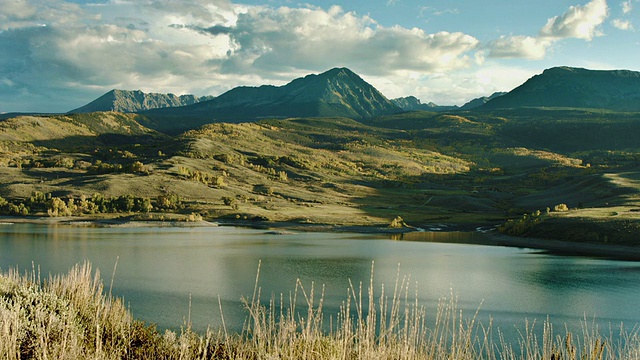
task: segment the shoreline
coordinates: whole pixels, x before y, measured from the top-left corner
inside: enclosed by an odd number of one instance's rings
[[[76,217],[22,217],[0,216],[0,226],[18,223],[53,225],[132,228],[147,227],[207,227],[230,226],[267,230],[278,230],[273,233],[284,233],[288,234],[293,231],[308,232],[334,232],[368,234],[384,234],[389,235],[426,232],[414,227],[407,227],[393,228],[384,226],[323,224],[317,223],[304,224],[289,222],[255,222],[223,220],[214,222],[205,220],[187,221],[177,218],[162,220],[138,219],[128,216],[96,218]],[[640,261],[640,247],[635,247],[619,245],[610,245],[565,241],[553,239],[531,238],[518,237],[500,234],[496,230],[486,231],[471,230],[467,227],[450,226],[447,230],[434,232],[458,232],[481,233],[484,240],[466,243],[480,245],[525,248],[563,256],[580,256],[625,261]]]
[[[495,232],[485,234],[491,240],[489,245],[524,248],[538,250],[550,254],[565,256],[579,256],[604,259],[626,261],[640,261],[640,248],[620,245],[611,245],[575,242],[550,239],[532,238],[523,238],[500,234]]]

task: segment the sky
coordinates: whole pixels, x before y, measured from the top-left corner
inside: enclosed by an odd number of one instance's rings
[[[113,89],[179,94],[218,95],[236,86],[283,85],[295,78],[337,67],[348,67],[390,98],[416,96],[424,103],[433,102],[439,105],[461,105],[474,98],[512,89],[545,69],[556,66],[570,66],[594,69],[617,69],[640,70],[640,0],[467,0],[310,0],[303,2],[290,0],[244,1],[218,0],[0,0],[0,112],[65,112],[83,105]]]

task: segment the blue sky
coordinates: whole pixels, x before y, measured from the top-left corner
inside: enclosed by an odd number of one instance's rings
[[[63,112],[81,106],[113,88],[178,94],[217,95],[239,85],[285,84],[294,78],[340,66],[352,69],[390,98],[413,95],[426,102],[444,105],[462,104],[471,99],[498,91],[509,91],[537,73],[554,66],[573,66],[594,69],[619,69],[640,70],[640,42],[636,28],[640,28],[640,0],[540,0],[536,1],[504,0],[468,1],[454,0],[376,0],[366,1],[322,0],[302,2],[283,0],[233,2],[228,0],[113,0],[106,1],[35,0],[0,0],[0,112]]]

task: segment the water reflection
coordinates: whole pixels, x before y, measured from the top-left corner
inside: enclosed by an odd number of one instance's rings
[[[527,318],[542,322],[549,316],[553,322],[579,325],[580,319],[596,317],[604,324],[638,324],[640,316],[635,309],[640,295],[639,266],[635,263],[536,254],[526,249],[472,245],[466,243],[482,241],[477,233],[412,233],[395,240],[379,236],[323,233],[304,233],[288,235],[272,235],[265,231],[236,228],[98,228],[17,224],[0,227],[0,268],[5,269],[11,266],[30,269],[32,263],[39,265],[44,273],[63,273],[75,264],[88,260],[101,270],[105,283],[109,283],[115,262],[119,258],[114,283],[114,294],[124,296],[135,316],[157,323],[159,327],[180,328],[190,312],[196,329],[204,330],[209,324],[215,328],[221,324],[218,303],[219,295],[229,330],[239,331],[246,316],[239,299],[252,296],[258,265],[261,261],[259,284],[263,299],[288,297],[299,279],[307,290],[314,284],[318,293],[324,286],[325,308],[329,315],[335,315],[347,295],[350,280],[357,287],[360,282],[368,286],[373,262],[375,289],[378,294],[383,283],[390,290],[398,278],[407,280],[423,304],[434,313],[438,299],[454,293],[462,310],[471,316],[481,305],[481,318],[487,320],[492,316],[495,327],[512,330]]]

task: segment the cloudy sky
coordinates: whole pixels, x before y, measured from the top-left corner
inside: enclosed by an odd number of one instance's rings
[[[314,0],[299,2],[292,0],[243,1],[211,0],[0,0],[0,112],[64,112],[80,106],[115,88],[179,94],[216,95],[239,85],[284,84],[297,77],[338,67],[349,67],[390,98],[413,95],[425,102],[434,102],[440,105],[462,104],[470,99],[500,91],[508,91],[546,68],[565,65],[595,69],[621,69],[640,70],[640,37],[640,0],[467,0],[370,0],[366,1]]]

